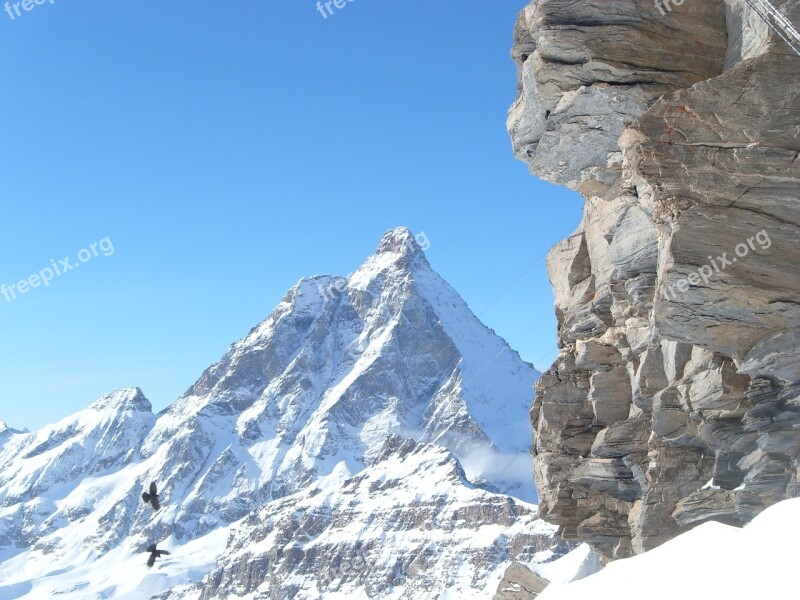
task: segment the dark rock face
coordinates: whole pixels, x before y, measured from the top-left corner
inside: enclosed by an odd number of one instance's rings
[[[533,174],[580,191],[586,202],[580,230],[551,250],[548,266],[555,293],[561,354],[539,383],[531,416],[536,433],[535,464],[542,516],[560,525],[563,537],[590,542],[607,560],[644,551],[707,519],[744,524],[770,504],[800,494],[800,273],[800,128],[800,60],[741,0],[686,2],[667,11],[640,0],[539,0],[522,11],[516,28],[513,55],[519,64],[520,94],[508,116],[516,156],[530,165]],[[795,23],[800,22],[800,0],[775,3]]]

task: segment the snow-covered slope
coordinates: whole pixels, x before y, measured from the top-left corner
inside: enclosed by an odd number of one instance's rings
[[[585,600],[589,598],[624,600],[674,600],[678,598],[723,598],[727,600],[749,600],[760,598],[793,600],[800,597],[797,575],[800,538],[800,498],[783,501],[767,509],[742,529],[715,522],[707,522],[639,556],[613,562],[598,573],[566,585],[552,584],[539,596],[539,600]]]
[[[384,497],[434,498],[443,511],[455,511],[457,505],[474,512],[474,527],[503,536],[498,526],[525,529],[536,520],[527,413],[537,372],[473,315],[458,294],[433,271],[411,232],[402,228],[386,233],[374,255],[349,277],[316,277],[298,282],[267,319],[236,344],[166,411],[155,417],[140,390],[127,390],[104,397],[85,411],[34,434],[12,434],[0,448],[0,559],[0,597],[31,597],[123,597],[128,589],[137,598],[164,592],[179,583],[198,582],[216,562],[215,572],[229,577],[230,555],[218,558],[232,533],[228,552],[238,557],[239,541],[262,536],[254,527],[265,520],[289,518],[299,510],[311,510],[323,486],[335,490],[327,503],[333,520],[361,523],[350,546],[390,531],[408,542],[395,542],[404,583],[386,584],[385,598],[412,588],[423,575],[413,561],[419,551],[431,556],[426,565],[441,577],[426,584],[431,599],[464,582],[442,567],[459,545],[444,534],[453,526],[420,509],[384,523],[372,518],[371,486],[362,504],[350,497],[346,482],[354,477],[371,478]],[[473,583],[480,590],[505,562],[546,546],[558,554],[563,548],[550,527],[535,525],[537,543],[508,546],[483,534],[477,540],[484,563]],[[386,444],[391,435],[421,444],[415,469],[387,467]],[[132,568],[146,560],[141,550],[156,541],[174,553],[150,572]],[[160,483],[163,509],[155,514],[138,497],[152,480]],[[299,532],[286,525],[281,539],[266,543],[278,554],[297,541]],[[444,485],[426,475],[430,462],[449,465]],[[306,568],[300,563],[297,573],[285,567],[271,583],[276,589]],[[321,533],[315,547],[348,551]],[[276,576],[260,555],[251,571]],[[211,580],[203,597],[226,597]],[[312,578],[301,598],[328,584]],[[205,556],[190,558],[187,553],[201,547]],[[373,554],[374,573],[383,555]],[[253,574],[244,589],[259,583]],[[509,508],[504,512],[493,508],[497,502]]]
[[[584,543],[560,558],[543,563],[536,563],[529,565],[532,571],[547,581],[553,584],[565,584],[582,579],[601,570],[602,564],[598,555],[593,551],[589,545]]]
[[[10,439],[15,435],[23,433],[10,427],[4,422],[0,421],[0,448]]]
[[[0,493],[5,504],[31,496],[38,496],[58,484],[77,481],[89,475],[130,462],[138,456],[137,442],[151,429],[155,421],[150,403],[138,389],[111,393],[103,397],[84,410],[57,423],[32,434],[17,434],[10,438],[0,454]]]
[[[142,440],[156,422],[150,404],[138,389],[109,393],[84,410],[34,433],[15,433],[0,448],[0,546],[13,547],[39,546],[46,549],[58,539],[58,531],[68,522],[96,515],[99,504],[109,499],[99,489],[97,494],[77,490],[93,479],[117,472],[140,460],[139,447]],[[112,530],[99,528],[86,531],[87,539],[104,532],[114,535]],[[48,534],[56,534],[48,539]]]
[[[514,559],[533,560],[565,549],[552,542],[556,527],[539,520],[534,506],[469,485],[459,464],[449,452],[439,445],[420,444],[394,436],[387,441],[381,454],[369,468],[350,478],[343,472],[332,474],[299,494],[270,503],[233,531],[222,559],[204,584],[189,590],[176,590],[169,598],[231,598],[386,598],[414,600],[418,598],[489,598],[508,563]]]

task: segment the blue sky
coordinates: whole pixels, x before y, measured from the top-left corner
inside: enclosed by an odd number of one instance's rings
[[[484,320],[528,360],[546,368],[556,355],[552,294],[544,266],[544,252],[578,225],[581,203],[577,195],[535,179],[513,158],[505,127],[506,110],[515,97],[516,73],[509,54],[515,17],[526,1],[470,2],[415,0],[394,3],[356,0],[324,20],[311,0],[160,1],[54,0],[12,19],[0,12],[0,78],[0,199],[4,208],[0,244],[0,283],[11,285],[80,250],[109,237],[114,249],[9,302],[0,295],[0,419],[16,427],[36,428],[79,410],[109,390],[139,385],[159,411],[173,401],[236,340],[267,315],[289,287],[304,275],[350,273],[372,252],[384,231],[402,224],[430,238],[429,260]]]

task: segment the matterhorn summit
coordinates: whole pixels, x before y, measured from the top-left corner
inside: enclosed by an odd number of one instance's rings
[[[510,562],[545,560],[565,550],[551,526],[538,520],[531,464],[528,413],[537,371],[477,319],[455,290],[432,269],[419,242],[407,228],[388,231],[371,257],[349,277],[319,276],[301,280],[289,290],[271,314],[205,372],[174,404],[156,417],[139,389],[110,393],[81,412],[37,433],[0,434],[0,598],[290,598],[351,597],[436,599],[450,592],[460,597],[484,597],[493,591]],[[155,511],[139,498],[152,482],[158,482],[161,510]],[[146,549],[154,543],[169,553],[148,569]]]

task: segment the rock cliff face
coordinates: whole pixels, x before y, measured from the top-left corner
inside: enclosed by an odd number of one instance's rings
[[[642,552],[709,518],[740,525],[780,499],[800,495],[800,274],[800,158],[800,58],[741,0],[687,0],[680,5],[636,0],[538,0],[523,10],[516,27],[513,55],[519,66],[519,97],[510,110],[508,124],[516,155],[539,177],[577,190],[585,199],[584,218],[577,232],[551,250],[548,260],[559,326],[560,356],[538,383],[531,417],[536,434],[535,467],[542,515],[560,526],[563,537],[590,542],[607,560]],[[775,3],[795,23],[800,22],[800,0]]]

